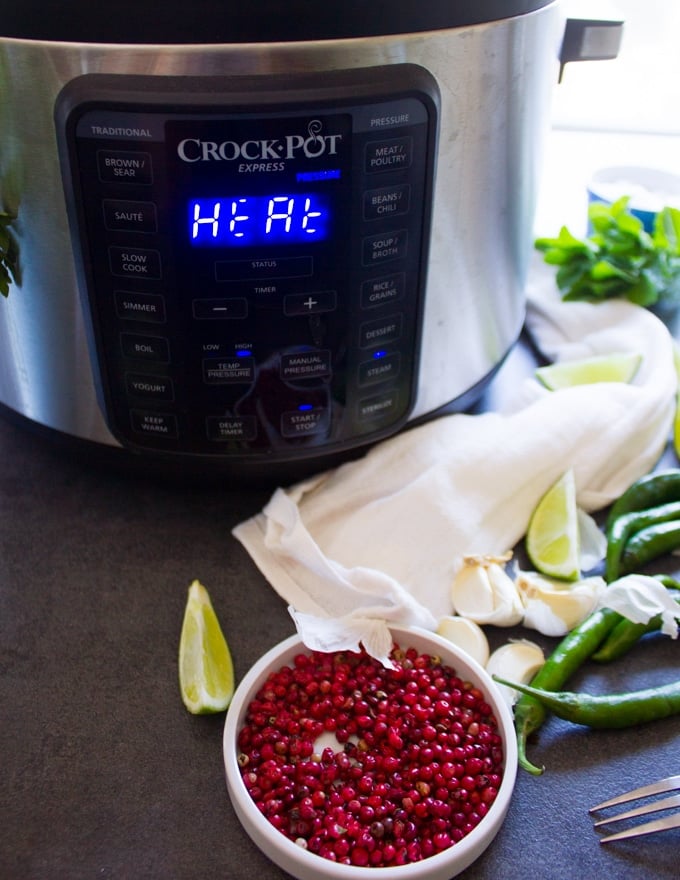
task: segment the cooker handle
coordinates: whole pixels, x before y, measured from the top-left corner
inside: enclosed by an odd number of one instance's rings
[[[600,19],[569,17],[566,22],[564,36],[560,54],[560,68],[558,82],[562,81],[563,73],[567,63],[576,61],[609,60],[618,57],[621,45],[623,32],[623,20],[618,18]]]

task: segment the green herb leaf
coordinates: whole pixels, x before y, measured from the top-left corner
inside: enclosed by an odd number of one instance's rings
[[[649,234],[644,228],[642,221],[628,211],[629,197],[625,196],[610,205],[594,201],[589,207],[588,212],[592,233],[584,239],[576,238],[567,227],[562,227],[557,238],[536,238],[535,248],[543,253],[544,262],[557,267],[556,283],[565,300],[584,300],[596,302],[615,297],[622,297],[646,307],[656,304],[680,304],[680,210],[666,207],[656,215],[653,234]]]

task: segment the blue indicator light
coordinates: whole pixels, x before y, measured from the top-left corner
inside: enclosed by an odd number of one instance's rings
[[[305,182],[325,180],[341,179],[341,173],[340,169],[326,169],[328,170],[306,171],[297,172],[296,176],[296,180],[300,182]]]
[[[373,358],[375,359],[379,359],[385,357],[387,354],[387,352],[383,350],[379,350],[373,353]]]
[[[328,195],[313,193],[280,193],[268,195],[254,195],[201,198],[191,199],[188,204],[188,230],[190,243],[195,246],[254,246],[322,241],[328,237],[332,214]]]
[[[251,354],[250,350],[244,349],[240,349],[236,351],[236,356],[240,358],[250,356]]]
[[[302,412],[309,411],[310,411],[314,408],[312,404],[301,404],[298,406],[298,410]]]

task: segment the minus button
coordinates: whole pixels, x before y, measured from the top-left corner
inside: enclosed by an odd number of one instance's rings
[[[210,299],[198,299],[193,301],[192,305],[194,318],[200,320],[210,320],[243,319],[247,317],[248,311],[248,304],[246,299],[241,297],[236,297],[232,298]]]

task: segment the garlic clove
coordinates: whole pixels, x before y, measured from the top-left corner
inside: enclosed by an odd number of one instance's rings
[[[492,676],[497,674],[508,680],[522,684],[528,684],[545,662],[545,657],[542,649],[533,642],[526,640],[513,640],[498,648],[491,654],[486,665],[486,671]],[[514,689],[507,686],[498,684],[499,689],[508,706],[512,707],[519,697],[519,693]]]
[[[436,632],[464,651],[484,667],[488,661],[490,651],[488,641],[481,627],[471,620],[458,616],[445,616],[440,619]]]
[[[504,565],[511,557],[511,553],[499,557],[489,556],[468,556],[464,557],[462,566],[454,578],[451,591],[451,598],[455,613],[479,624],[491,624],[499,626],[512,626],[521,622],[524,612],[521,598],[513,580],[504,569]]]
[[[573,582],[562,581],[544,576],[536,572],[519,572],[515,582],[524,602],[524,626],[534,629],[548,636],[562,636],[575,627],[596,608],[606,585],[603,577],[592,577]]]

